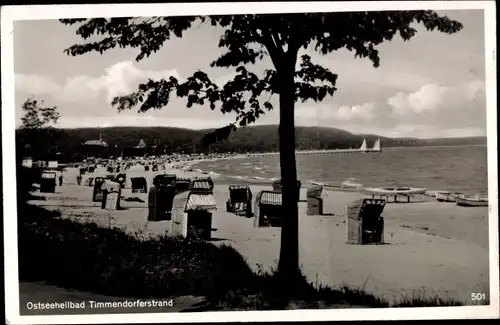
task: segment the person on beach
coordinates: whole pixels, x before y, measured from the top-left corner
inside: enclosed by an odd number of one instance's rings
[[[59,172],[59,186],[62,186],[63,182],[63,173],[61,169]]]

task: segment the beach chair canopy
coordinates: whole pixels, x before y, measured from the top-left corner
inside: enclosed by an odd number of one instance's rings
[[[386,204],[386,201],[382,199],[364,199],[361,208],[360,213],[360,217],[364,219],[365,218],[379,218],[383,211]]]
[[[188,191],[191,185],[191,180],[189,179],[181,178],[177,178],[176,181],[175,186],[178,192],[179,191]]]
[[[56,173],[52,171],[43,171],[41,175],[41,178],[44,179],[55,179],[56,177]]]
[[[132,189],[141,189],[146,187],[147,185],[146,179],[143,177],[132,177],[134,178],[130,178],[131,184]]]
[[[273,205],[279,206],[282,205],[282,196],[281,192],[271,191],[262,191],[257,194],[256,201],[260,203],[260,204]]]
[[[212,194],[206,193],[190,193],[186,207],[185,211],[200,210],[210,211],[211,210],[216,210],[216,204],[215,199]]]
[[[155,187],[164,186],[175,186],[176,182],[176,178],[177,179],[175,174],[159,174],[161,175],[156,175],[153,179],[153,185],[157,186]]]
[[[214,186],[213,182],[211,178],[207,178],[205,179],[195,179],[191,182],[190,187],[190,189],[196,190],[197,189],[212,190]]]
[[[209,211],[216,210],[216,203],[215,199],[211,193],[192,193],[191,191],[187,191],[179,194],[174,197],[174,201],[173,206],[176,209],[180,209],[185,212],[198,210]]]
[[[252,194],[248,185],[229,185],[229,192],[231,203],[246,202],[252,198]]]
[[[103,183],[103,188],[107,190],[106,191],[110,193],[117,192],[118,192],[120,188],[121,188],[119,183],[113,182],[109,180],[105,180],[104,185]]]
[[[249,186],[248,185],[244,185],[232,184],[234,185],[229,185],[229,190],[232,191],[230,190],[245,189],[249,189]]]
[[[322,185],[319,185],[312,187],[307,190],[307,197],[321,197],[323,191],[323,187]]]
[[[101,183],[105,182],[105,178],[103,177],[98,176],[94,178],[94,182],[97,183]]]

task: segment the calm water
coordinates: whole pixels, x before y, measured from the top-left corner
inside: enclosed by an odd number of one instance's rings
[[[366,187],[403,186],[423,187],[432,190],[448,190],[472,193],[487,191],[488,184],[487,175],[487,146],[458,146],[456,147],[424,147],[402,148],[387,148],[381,153],[360,153],[308,156],[297,155],[298,176],[303,182],[311,180],[339,184],[346,180],[354,178],[356,182]],[[279,156],[269,156],[213,162],[204,162],[197,164],[194,168],[221,174],[225,176],[240,178],[246,177],[263,180],[279,177]]]

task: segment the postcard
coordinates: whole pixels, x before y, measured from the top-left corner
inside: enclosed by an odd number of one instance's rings
[[[7,324],[46,324],[175,322],[461,319],[499,318],[497,127],[496,122],[496,13],[494,1],[391,1],[383,2],[279,2],[66,5],[2,7],[2,117],[6,307]]]

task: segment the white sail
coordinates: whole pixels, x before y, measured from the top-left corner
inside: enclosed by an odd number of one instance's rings
[[[381,151],[381,148],[380,139],[377,139],[375,142],[375,143],[372,150],[375,151]]]
[[[364,139],[362,144],[360,148],[359,149],[359,150],[364,151],[368,150],[367,149],[367,146],[366,139]]]

